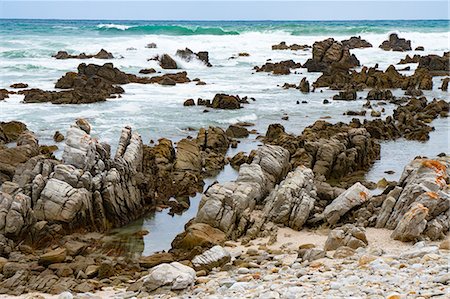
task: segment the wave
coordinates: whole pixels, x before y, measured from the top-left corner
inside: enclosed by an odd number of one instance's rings
[[[123,31],[128,29],[134,26],[123,25],[119,24],[114,24],[110,23],[112,24],[100,24],[95,27],[102,29],[103,28],[109,29],[113,29],[122,30]]]
[[[134,25],[111,24],[100,24],[96,26],[97,30],[105,32],[116,32],[121,31],[129,33],[161,34],[162,35],[229,35],[239,35],[239,32],[231,30],[227,31],[220,27],[210,27],[192,26],[170,25],[140,25],[132,26]]]

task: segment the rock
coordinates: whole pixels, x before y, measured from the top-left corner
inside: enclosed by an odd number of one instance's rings
[[[387,198],[393,197],[390,202],[383,205],[377,220],[377,226],[394,230],[392,237],[399,240],[408,241],[418,239],[422,234],[426,234],[434,239],[443,238],[448,228],[448,214],[449,208],[448,201],[450,196],[445,182],[449,175],[450,157],[444,156],[433,159],[417,158],[406,166],[403,172],[398,185],[402,187],[397,189],[397,193]],[[395,200],[395,205],[391,202]]]
[[[141,74],[151,74],[156,73],[156,70],[153,68],[150,68],[146,69],[142,69],[138,72]]]
[[[210,62],[209,61],[209,53],[206,51],[201,51],[197,53],[195,53],[191,50],[188,48],[183,49],[185,50],[177,50],[176,55],[179,56],[185,60],[189,62],[190,61],[194,58],[195,58],[201,61],[206,64],[209,68],[210,67],[212,66]]]
[[[148,275],[144,276],[140,280],[143,284],[144,289],[149,292],[155,290],[160,287],[165,286],[169,286],[173,290],[181,290],[186,288],[194,284],[196,277],[195,270],[191,268],[181,264],[177,262],[168,263],[158,265],[150,270]]]
[[[424,219],[428,216],[428,209],[419,203],[415,203],[408,212],[404,214],[402,218],[391,235],[392,238],[397,240],[404,241],[412,241],[418,238],[425,229],[428,222]]]
[[[296,63],[292,60],[287,60],[285,61],[278,62],[276,63],[268,62],[260,67],[256,66],[255,65],[254,70],[257,72],[271,72],[275,75],[286,75],[290,74],[290,69],[296,69],[301,67],[301,63]]]
[[[358,182],[336,198],[332,203],[327,206],[324,211],[324,216],[328,223],[332,224],[336,224],[343,215],[353,208],[362,204],[367,201],[372,197],[369,190],[360,183]]]
[[[450,74],[450,64],[449,60],[450,56],[450,51],[445,53],[441,56],[433,54],[432,54],[425,56],[420,57],[418,62],[419,62],[418,68],[427,70],[433,75],[441,76]]]
[[[187,99],[183,104],[183,106],[195,106],[195,103],[193,99]]]
[[[341,43],[331,38],[322,41],[314,43],[312,52],[313,56],[312,59],[308,59],[304,65],[308,70],[308,72],[320,72],[329,71],[332,64],[338,65],[344,69],[348,69],[360,65],[360,63],[354,54],[351,55],[348,48]]]
[[[286,42],[283,41],[276,45],[272,45],[272,50],[295,50],[293,51],[301,50],[305,50],[312,47],[307,45],[303,45],[293,44],[288,46],[286,43]]]
[[[226,132],[227,136],[228,136],[231,138],[244,138],[249,136],[249,134],[248,130],[244,127],[236,125],[231,125],[227,128]]]
[[[240,102],[237,96],[228,95],[224,94],[216,94],[212,102],[212,108],[217,109],[240,109],[241,107]]]
[[[86,243],[73,240],[70,240],[64,244],[64,248],[66,249],[68,255],[72,256],[76,256],[80,254],[85,250],[88,245]]]
[[[58,131],[56,131],[53,137],[53,140],[56,142],[62,142],[64,139],[65,138],[63,134]]]
[[[23,123],[18,121],[10,121],[8,122],[0,122],[0,144],[5,143],[9,143],[17,140],[21,134],[28,130],[26,124]]]
[[[350,39],[341,41],[342,45],[348,48],[348,49],[363,48],[371,48],[372,46],[372,44],[367,41],[363,39],[359,36],[358,37],[352,36]]]
[[[216,267],[220,267],[227,263],[231,260],[231,256],[229,252],[219,245],[217,245],[200,254],[196,256],[192,259],[192,263],[196,271],[205,270],[209,271]]]
[[[411,96],[414,97],[419,97],[423,95],[423,94],[422,90],[414,88],[409,88],[405,91],[405,95]]]
[[[165,263],[170,263],[174,261],[174,257],[171,253],[167,253],[163,252],[161,253],[156,253],[150,256],[140,257],[139,262],[140,266],[146,268],[152,268],[160,264]]]
[[[423,46],[419,46],[415,48],[415,51],[424,51],[424,47]]]
[[[315,260],[323,258],[326,256],[326,252],[324,250],[313,248],[309,248],[311,249],[300,249],[299,252],[299,258],[300,256],[303,260],[311,262]]]
[[[10,85],[11,88],[20,89],[24,88],[28,88],[28,84],[24,83],[17,83]]]
[[[178,69],[178,66],[176,62],[167,54],[163,54],[160,58],[159,56],[158,59],[160,66],[164,69]]]
[[[115,275],[115,270],[113,265],[111,261],[107,260],[104,260],[99,266],[97,276],[99,279],[108,278]]]
[[[249,220],[246,216],[255,208],[256,202],[260,200],[267,195],[272,188],[285,176],[289,167],[289,152],[281,147],[266,145],[259,148],[253,152],[253,159],[251,164],[244,164],[240,166],[238,178],[235,181],[222,184],[214,184],[203,195],[195,221],[208,224],[234,236],[241,236]]]
[[[230,162],[231,166],[238,169],[242,164],[247,163],[249,159],[248,156],[246,156],[244,152],[239,152],[231,158]]]
[[[156,43],[153,42],[148,44],[144,47],[147,48],[151,48],[149,49],[157,48],[157,47]]]
[[[300,82],[299,87],[300,91],[304,93],[309,93],[310,89],[310,87],[309,83],[306,79],[306,77],[304,77]]]
[[[50,264],[59,263],[63,262],[66,258],[67,254],[67,250],[64,248],[59,248],[52,250],[44,254],[39,257],[39,264],[41,264],[45,266]]]
[[[365,247],[369,244],[366,237],[364,228],[355,226],[350,224],[347,224],[343,226],[332,230],[329,234],[324,246],[324,250],[328,251],[337,249],[342,246],[346,246],[351,248],[356,249],[360,247]]]
[[[450,250],[450,239],[448,238],[444,240],[440,243],[439,248],[439,249],[446,250]]]
[[[444,78],[442,81],[441,89],[442,91],[446,91],[448,90],[448,86],[450,81],[450,78]]]
[[[87,266],[87,267],[85,271],[85,273],[88,278],[92,278],[97,276],[98,272],[99,266],[95,265],[91,265]]]
[[[379,47],[380,48],[386,51],[392,50],[395,51],[408,51],[412,50],[411,45],[411,41],[403,38],[399,38],[397,34],[393,33],[389,35],[389,40],[384,41]]]
[[[337,100],[352,101],[357,99],[357,94],[355,90],[346,90],[348,91],[343,91],[339,92],[339,94],[333,96],[333,100]]]
[[[376,88],[369,91],[367,96],[366,99],[369,100],[375,100],[390,101],[394,99],[394,97],[392,93],[389,89],[385,90],[384,90]]]
[[[333,258],[337,259],[341,259],[349,257],[354,255],[356,252],[355,250],[349,247],[345,246],[340,246],[340,247],[336,249],[335,253],[333,254]]]
[[[197,246],[205,248],[209,248],[215,245],[220,245],[225,241],[226,237],[224,233],[220,230],[209,225],[204,223],[194,223],[186,228],[186,230],[175,238],[172,243],[172,248],[179,249],[188,250],[192,249]]]
[[[84,53],[81,53],[77,55],[72,55],[65,51],[58,51],[58,53],[51,56],[57,59],[87,59],[91,58],[104,59],[113,59],[114,57],[111,53],[103,49],[102,49],[96,54],[88,55]]]
[[[381,117],[381,112],[379,111],[372,110],[371,112],[371,116],[374,117]]]
[[[313,185],[314,175],[312,170],[303,166],[300,166],[286,176],[285,180],[280,183],[269,195],[265,200],[263,214],[267,221],[271,221],[285,225],[296,230],[300,230],[308,218],[314,206],[317,196],[314,183]]]

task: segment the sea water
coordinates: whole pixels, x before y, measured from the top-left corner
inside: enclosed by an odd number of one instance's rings
[[[63,132],[78,118],[85,118],[92,124],[94,136],[116,147],[122,127],[129,125],[140,133],[145,143],[165,137],[174,141],[197,134],[188,129],[212,126],[226,127],[239,121],[253,122],[258,133],[264,134],[269,124],[281,123],[289,133],[299,134],[318,119],[323,118],[330,122],[348,122],[354,117],[342,115],[348,110],[361,110],[368,91],[359,92],[357,101],[331,101],[332,96],[338,92],[326,89],[304,94],[295,89],[284,90],[280,87],[285,83],[298,83],[305,76],[312,84],[321,73],[308,73],[306,69],[298,69],[286,76],[275,76],[264,72],[255,73],[252,67],[264,64],[268,58],[274,62],[290,59],[303,64],[312,55],[310,51],[271,50],[271,45],[281,42],[311,45],[315,42],[331,37],[340,40],[359,35],[373,44],[373,48],[351,50],[365,67],[377,64],[381,70],[409,55],[442,54],[450,49],[449,21],[390,21],[256,22],[116,21],[0,20],[0,88],[8,88],[10,84],[21,82],[29,84],[29,88],[53,90],[56,80],[69,71],[76,71],[78,64],[111,62],[122,71],[137,74],[140,69],[153,67],[162,73],[171,73],[175,70],[163,70],[154,62],[147,59],[165,53],[171,55],[191,79],[199,78],[208,85],[198,86],[194,82],[172,86],[133,84],[124,85],[125,92],[121,98],[109,99],[105,102],[79,105],[24,104],[22,95],[12,95],[0,103],[0,121],[18,120],[24,122],[37,136],[41,144],[53,144],[52,136],[56,130]],[[449,152],[449,119],[438,119],[431,124],[437,129],[430,134],[430,140],[426,143],[402,140],[382,142],[381,157],[367,175],[367,179],[375,181],[384,178],[397,181],[405,164],[418,155],[435,155],[442,152]],[[131,227],[149,228],[150,234],[143,238],[143,252],[147,253],[168,248],[174,236],[183,230],[184,223],[195,215],[200,195],[190,200],[192,207],[185,215],[168,217],[165,212],[152,215]],[[203,114],[204,107],[183,107],[183,102],[189,98],[212,99],[217,92],[256,98],[240,110],[213,110]],[[412,49],[423,45],[426,51],[387,52],[377,48],[393,32],[412,41]],[[111,52],[116,58],[108,61],[96,59],[82,60],[77,59],[57,60],[51,56],[61,49],[76,55],[81,52],[94,54],[103,48]],[[189,47],[193,52],[208,51],[212,68],[207,67],[197,60],[187,62],[174,55],[177,50]],[[423,92],[428,99],[448,99],[448,94],[439,90],[442,77],[433,77],[434,90]],[[238,150],[249,151],[259,143],[253,136],[242,141]],[[386,108],[384,117],[391,114],[395,106],[387,105],[374,109]],[[229,59],[241,52],[247,52],[251,56]],[[158,230],[170,221],[175,224],[168,230]],[[411,71],[401,71],[407,75],[412,74],[417,65],[411,63]],[[233,179],[237,174],[230,172],[221,179]],[[157,43],[157,48],[151,49],[144,47],[151,42]],[[404,91],[394,90],[394,95],[402,96]],[[395,170],[394,175],[385,174],[386,170]],[[289,115],[288,122],[280,118],[285,114]],[[323,105],[324,98],[330,100],[330,104]],[[359,119],[372,119],[368,116]]]

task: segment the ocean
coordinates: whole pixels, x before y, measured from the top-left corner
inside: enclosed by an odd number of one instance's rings
[[[171,86],[131,84],[123,86],[125,93],[119,98],[100,103],[78,105],[22,104],[23,95],[13,95],[0,103],[0,121],[18,120],[24,122],[37,136],[42,144],[53,144],[52,136],[56,130],[64,132],[76,118],[85,118],[93,125],[93,135],[113,146],[117,144],[121,128],[129,124],[141,134],[145,143],[165,137],[174,141],[197,134],[188,129],[212,126],[226,126],[239,121],[253,122],[259,133],[264,134],[269,124],[280,123],[291,133],[300,134],[305,127],[322,117],[333,123],[340,121],[349,122],[353,116],[342,115],[348,110],[360,110],[368,90],[358,93],[359,100],[350,102],[334,101],[327,105],[322,104],[324,99],[330,99],[338,92],[324,89],[304,95],[295,89],[284,90],[280,87],[285,83],[297,83],[305,76],[312,84],[321,73],[308,73],[305,68],[284,77],[253,72],[253,66],[264,64],[268,58],[277,61],[292,59],[303,64],[311,55],[311,51],[273,51],[270,46],[281,42],[311,45],[315,42],[331,37],[340,40],[359,35],[373,44],[373,48],[350,50],[358,57],[363,67],[378,64],[381,69],[397,63],[408,54],[442,54],[450,49],[449,20],[397,21],[272,21],[128,21],[106,20],[97,21],[75,20],[4,20],[0,21],[0,88],[7,88],[14,83],[21,82],[29,84],[29,88],[53,90],[56,80],[69,71],[75,71],[80,62],[102,64],[108,61],[98,59],[80,60],[76,59],[56,60],[50,56],[61,50],[76,53],[94,54],[103,48],[111,52],[116,58],[109,61],[122,71],[137,74],[140,69],[152,67],[163,73],[174,72],[161,69],[155,61],[147,61],[154,56],[165,53],[172,56],[191,79],[199,78],[208,84],[200,87],[192,83]],[[382,156],[367,175],[367,179],[375,181],[385,177],[389,180],[398,179],[405,164],[418,155],[435,155],[441,152],[449,152],[449,119],[438,119],[432,123],[436,130],[430,134],[431,139],[425,143],[401,140],[382,143]],[[220,110],[203,113],[203,107],[183,107],[183,102],[189,98],[212,99],[217,92],[254,97],[255,101],[238,110]],[[154,235],[146,236],[145,254],[167,248],[176,233],[183,230],[184,220],[170,226],[155,225],[169,221],[161,214],[152,217],[144,227],[158,227],[158,233],[165,236],[164,241],[152,242]],[[387,52],[377,48],[393,31],[412,42],[412,47],[423,46],[426,51]],[[194,51],[208,51],[212,68],[207,67],[198,61],[187,62],[174,55],[177,50],[188,47]],[[434,89],[423,93],[429,98],[448,98],[448,94],[439,90],[441,77],[433,77]],[[238,149],[229,154],[242,150],[248,152],[259,144],[254,136],[242,141]],[[220,180],[228,180],[235,175],[231,169]],[[229,59],[241,52],[247,52],[251,56]],[[394,105],[387,105],[384,117],[392,113]],[[195,216],[195,209],[191,208],[183,219]],[[153,41],[158,47],[150,50],[144,46]],[[417,64],[411,64],[411,70],[401,73],[412,74]],[[394,95],[401,96],[404,91],[394,90]],[[289,115],[289,121],[280,119],[285,113]],[[396,170],[392,175],[384,174],[385,170]],[[308,104],[295,104],[298,100]]]

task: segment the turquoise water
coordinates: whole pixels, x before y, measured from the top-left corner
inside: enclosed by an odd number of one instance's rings
[[[16,34],[25,35],[29,34],[38,35],[77,35],[81,34],[100,35],[119,35],[142,34],[175,35],[237,35],[247,32],[271,32],[282,31],[292,35],[351,34],[380,33],[387,33],[394,30],[407,30],[419,32],[449,32],[449,20],[418,20],[354,21],[129,21],[107,20],[26,20],[0,19],[0,35]]]

